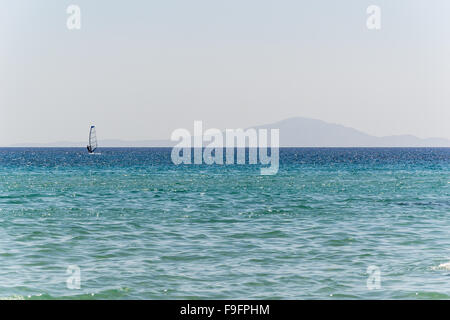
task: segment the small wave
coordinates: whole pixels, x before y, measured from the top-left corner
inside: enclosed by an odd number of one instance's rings
[[[112,288],[90,293],[88,292],[78,294],[70,295],[52,295],[48,293],[42,293],[26,295],[21,295],[15,294],[8,296],[0,297],[0,301],[3,300],[81,300],[104,299],[125,299],[129,294],[131,290],[127,287],[122,287],[118,288]]]
[[[449,270],[450,272],[450,262],[446,262],[448,263],[443,263],[436,267],[434,267],[431,269],[438,270]]]
[[[25,300],[25,297],[20,295],[11,295],[13,296],[0,297],[0,300]]]

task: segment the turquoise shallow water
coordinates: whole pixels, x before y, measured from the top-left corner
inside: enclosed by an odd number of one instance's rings
[[[276,176],[260,176],[258,166],[175,166],[170,161],[170,149],[102,149],[100,155],[88,156],[83,149],[0,149],[0,297],[7,299],[79,298],[86,299],[235,299],[239,298],[264,299],[450,299],[450,258],[450,149],[281,149],[281,169]],[[77,265],[82,273],[80,290],[67,288],[67,267]],[[380,269],[380,287],[369,291],[367,284],[369,265]]]

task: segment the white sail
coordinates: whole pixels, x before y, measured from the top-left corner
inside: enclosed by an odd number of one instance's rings
[[[90,130],[89,139],[89,143],[88,148],[91,153],[93,153],[97,148],[97,142],[96,131],[95,126],[91,126]]]

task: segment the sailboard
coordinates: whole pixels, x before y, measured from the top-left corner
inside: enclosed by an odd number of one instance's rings
[[[94,153],[97,148],[98,147],[96,134],[96,130],[95,126],[91,126],[90,128],[89,137],[89,144],[87,145],[87,149],[89,153],[90,154],[94,154]]]

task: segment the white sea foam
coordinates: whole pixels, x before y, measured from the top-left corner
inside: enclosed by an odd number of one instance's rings
[[[24,300],[25,298],[23,296],[19,295],[11,295],[13,296],[1,297],[0,296],[0,300]]]
[[[436,267],[433,267],[433,269],[438,270],[450,270],[450,262],[446,262],[448,263],[443,263]]]

